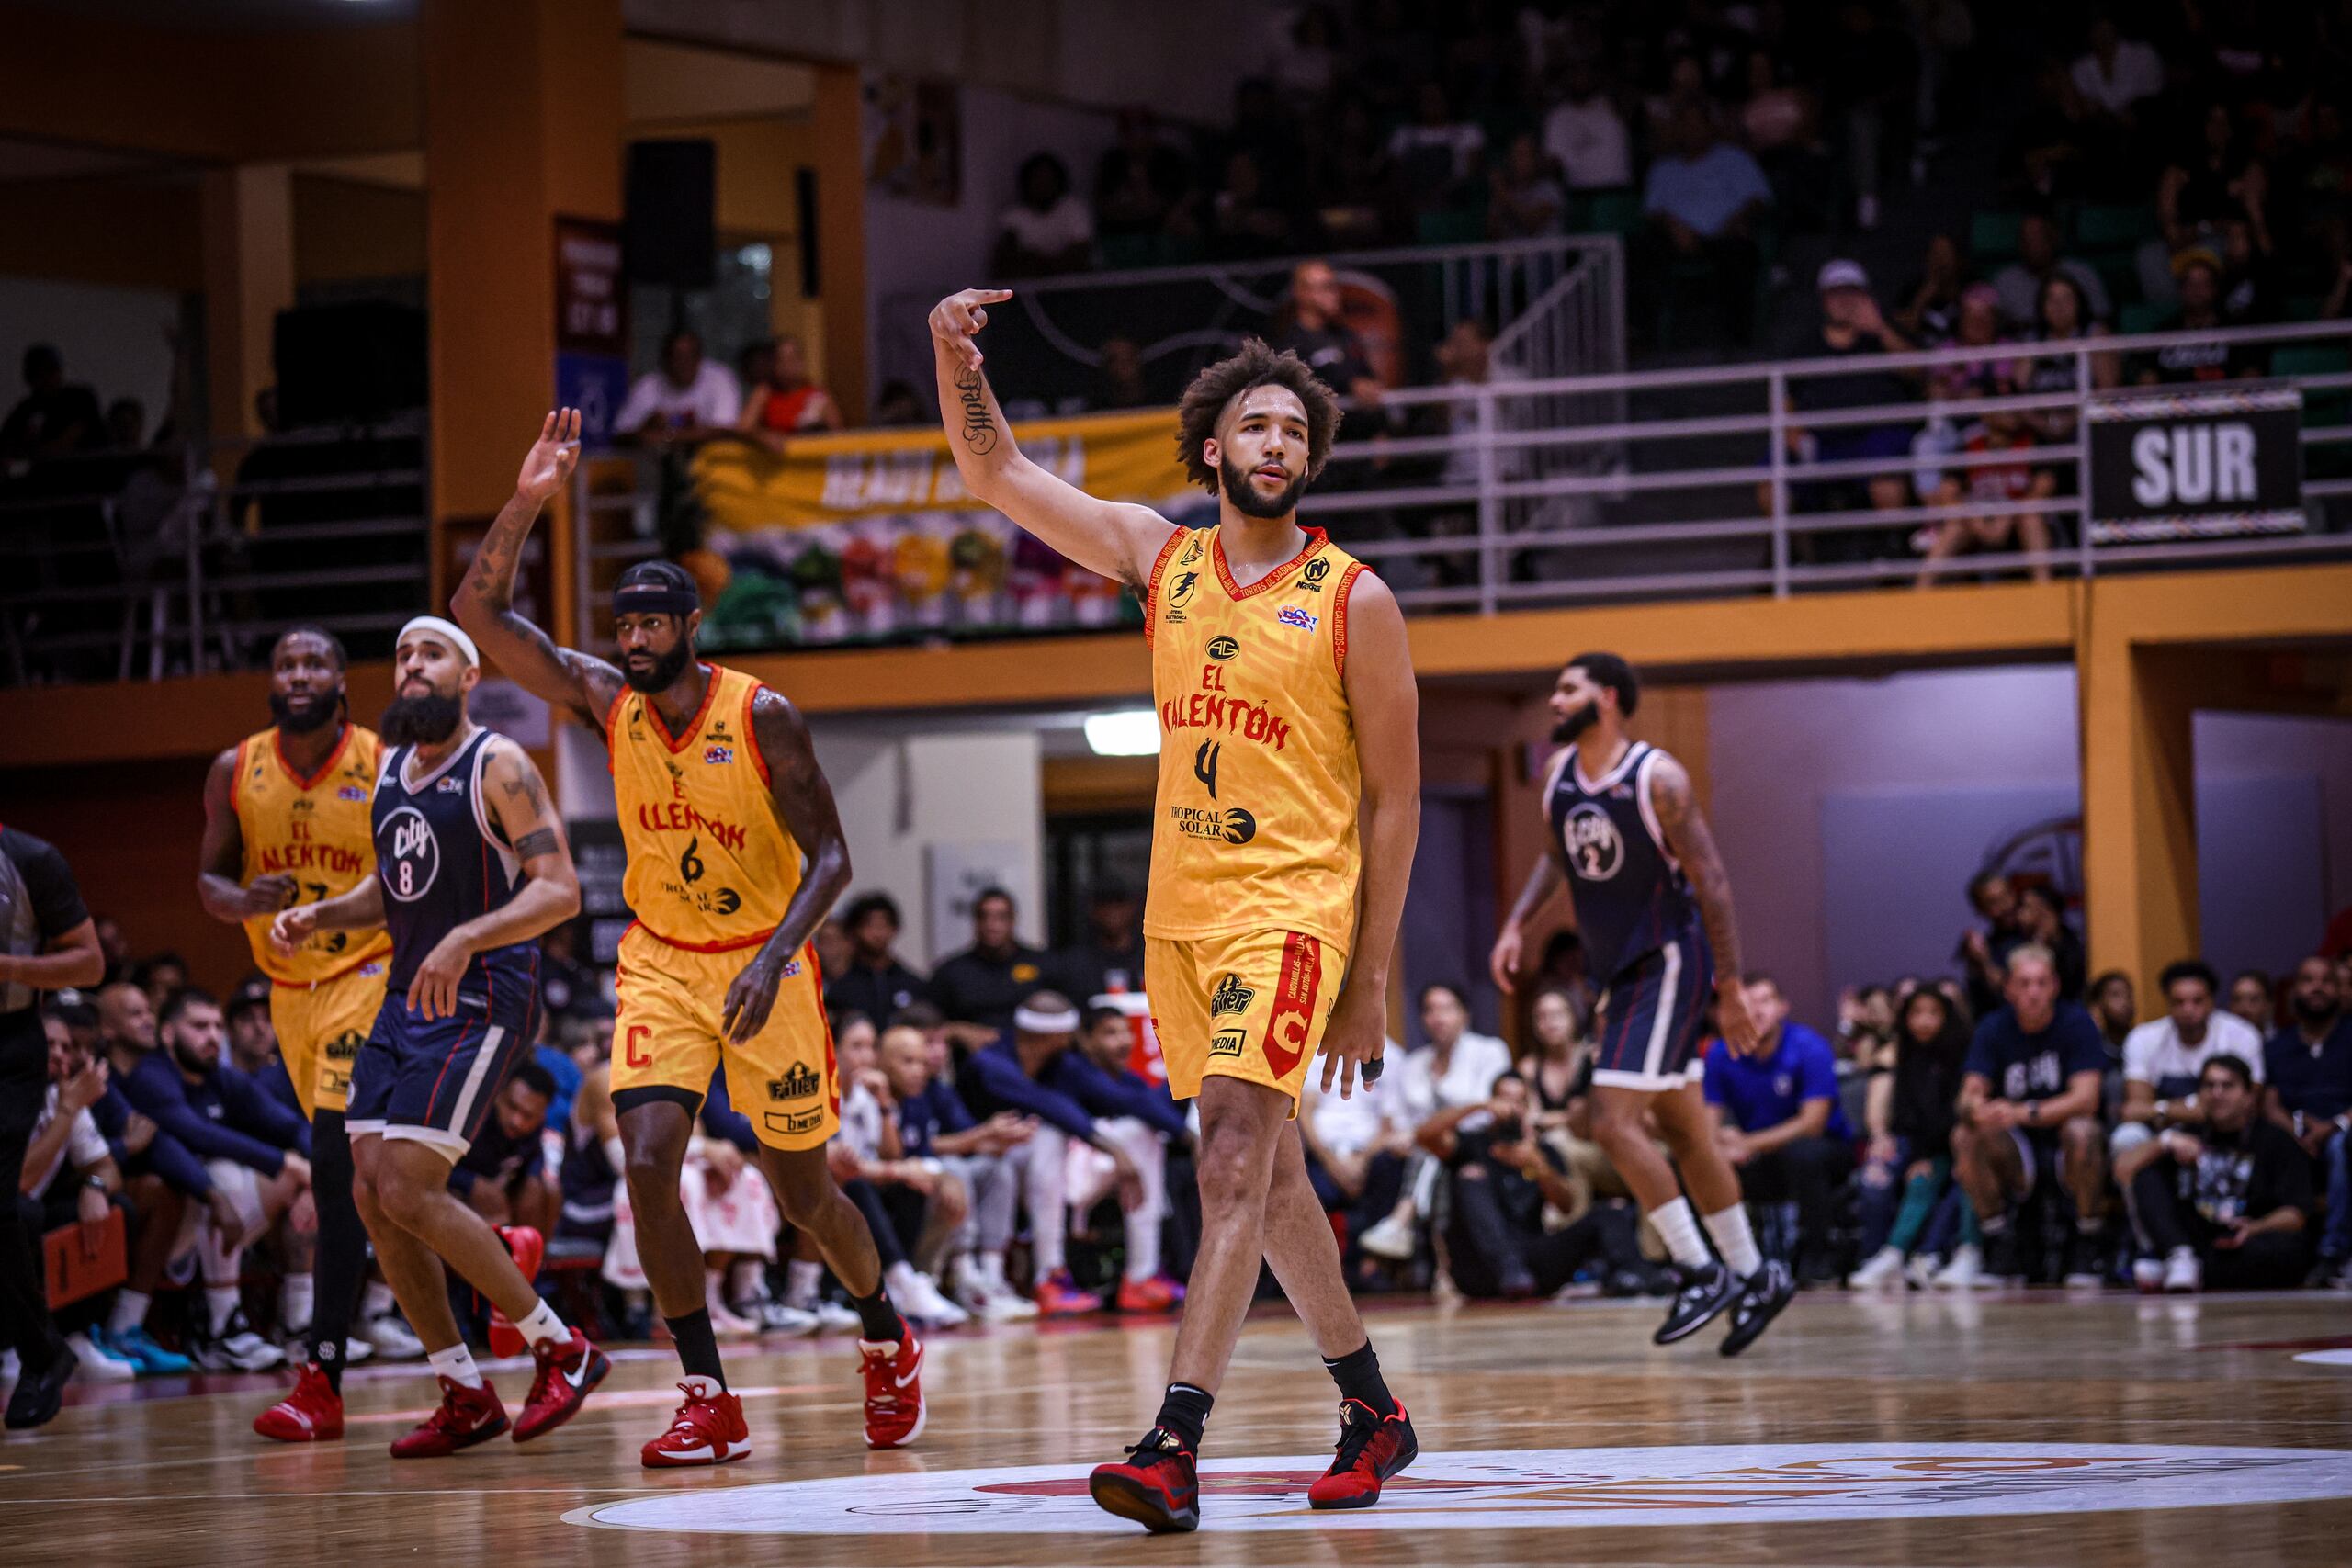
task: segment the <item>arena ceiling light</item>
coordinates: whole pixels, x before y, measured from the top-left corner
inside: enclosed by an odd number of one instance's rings
[[[1099,756],[1154,756],[1160,750],[1160,736],[1157,712],[1148,708],[1091,714],[1083,721],[1084,733],[1091,750]]]

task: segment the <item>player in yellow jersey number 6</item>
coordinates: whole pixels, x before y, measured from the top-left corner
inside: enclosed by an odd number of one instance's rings
[[[1417,696],[1401,613],[1385,585],[1295,516],[1299,498],[1327,459],[1340,417],[1338,399],[1297,357],[1253,340],[1196,377],[1180,406],[1179,452],[1191,478],[1219,499],[1215,527],[1181,529],[1146,507],[1092,498],[1023,457],[984,374],[977,336],[1008,291],[975,288],[942,300],[930,315],[942,418],[967,490],[1084,568],[1125,584],[1144,604],[1162,735],[1147,919],[1146,985],[1175,1095],[1199,1099],[1203,1234],[1160,1411],[1146,1438],[1091,1480],[1097,1504],[1158,1532],[1198,1525],[1195,1453],[1261,1266],[1268,1261],[1316,1339],[1341,1393],[1339,1454],[1309,1495],[1315,1507],[1365,1507],[1418,1450],[1408,1418],[1389,1393],[1344,1280],[1335,1240],[1310,1185],[1295,1117],[1306,1074],[1319,1051],[1323,1084],[1348,1093],[1384,1050],[1389,969],[1419,828]]]

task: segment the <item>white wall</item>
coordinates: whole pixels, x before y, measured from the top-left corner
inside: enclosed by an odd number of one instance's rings
[[[2074,672],[2066,667],[2024,667],[1988,671],[1913,672],[1875,680],[1799,681],[1717,686],[1710,691],[1711,817],[1735,890],[1746,963],[1775,973],[1799,1016],[1818,1025],[1834,1021],[1838,987],[1873,976],[1830,976],[1825,941],[1823,825],[1824,804],[1833,795],[2041,786],[2079,790]],[[1957,885],[1917,887],[1917,897],[1948,910],[1953,934],[1968,917],[1963,889]],[[1890,879],[1913,875],[1911,868],[1890,865]],[[1917,962],[1927,967],[1942,954],[1928,953]]]
[[[137,397],[145,407],[150,434],[169,405],[173,360],[167,334],[178,326],[179,297],[169,291],[114,288],[17,276],[0,276],[0,400],[11,405],[24,391],[17,376],[24,349],[36,341],[52,344],[62,352],[69,382],[89,385],[96,391],[102,409],[121,396]]]
[[[1016,900],[1021,940],[1044,946],[1041,761],[1038,737],[1031,731],[893,733],[869,726],[825,725],[810,726],[819,759],[833,788],[854,867],[851,893],[885,890],[899,903],[904,918],[900,956],[922,970],[969,939],[959,933],[953,945],[935,952],[929,937],[927,847],[1008,843],[1015,849],[1005,886]]]

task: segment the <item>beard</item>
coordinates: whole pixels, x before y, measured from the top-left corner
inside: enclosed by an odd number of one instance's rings
[[[641,670],[631,661],[625,660],[622,664],[623,678],[633,690],[649,694],[666,690],[678,680],[695,653],[686,638],[682,637],[668,653],[658,656],[650,669]]]
[[[272,690],[268,696],[269,707],[277,727],[284,733],[300,736],[314,732],[337,718],[341,705],[335,694],[314,694],[307,705],[297,706],[290,697]]]
[[[1555,727],[1551,738],[1554,744],[1569,744],[1574,742],[1598,720],[1598,702],[1593,700],[1572,711]]]
[[[1293,514],[1308,482],[1307,477],[1303,474],[1294,479],[1272,498],[1262,497],[1252,488],[1251,474],[1228,457],[1220,463],[1220,488],[1225,498],[1245,515],[1262,520],[1277,520]]]
[[[2330,1005],[2299,996],[2291,999],[2291,1009],[2301,1022],[2316,1027],[2329,1024],[2340,1010],[2340,1005]]]
[[[207,1076],[217,1064],[217,1055],[209,1058],[200,1051],[183,1048],[176,1041],[165,1041],[164,1047],[173,1061],[185,1073],[198,1077]]]
[[[392,745],[435,745],[449,739],[464,717],[463,697],[430,693],[413,696],[396,696],[387,707],[379,728],[382,739]]]

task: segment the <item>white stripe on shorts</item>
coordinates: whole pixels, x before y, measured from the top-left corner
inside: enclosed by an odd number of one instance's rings
[[[503,1026],[492,1025],[486,1032],[462,1087],[453,1111],[450,1129],[460,1141],[468,1137],[465,1131],[474,1103],[491,1064],[496,1055],[504,1032]]]
[[[1663,1056],[1673,1030],[1675,1004],[1681,964],[1679,943],[1670,942],[1662,947],[1663,962],[1659,999],[1645,1053],[1643,1077],[1655,1080],[1664,1077]]]

